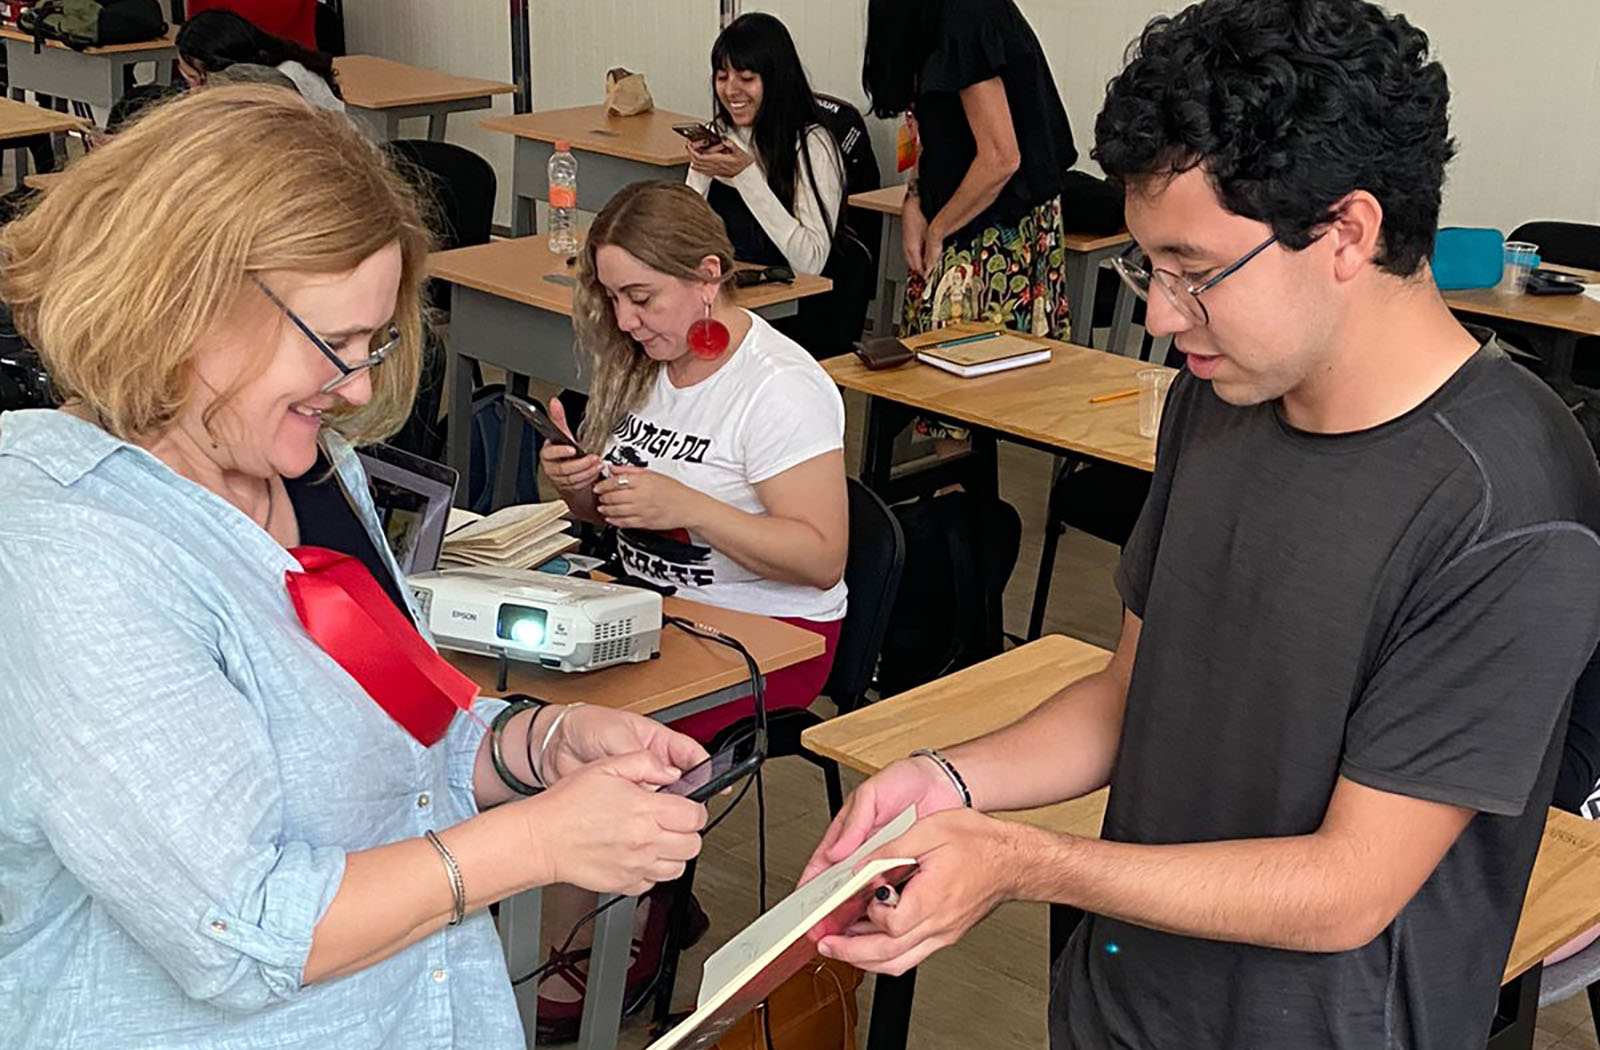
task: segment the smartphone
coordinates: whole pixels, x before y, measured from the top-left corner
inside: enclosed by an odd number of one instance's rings
[[[544,438],[551,443],[572,447],[579,456],[588,455],[581,447],[555,424],[541,406],[507,391],[504,396],[506,401]]]
[[[683,773],[679,780],[660,789],[662,793],[682,796],[697,802],[703,802],[747,776],[752,775],[764,760],[766,749],[765,734],[758,730],[755,734],[741,736],[700,764]]]
[[[724,140],[723,135],[709,122],[703,123],[695,122],[673,125],[673,130],[693,143],[698,148],[702,150],[710,149],[721,145]]]

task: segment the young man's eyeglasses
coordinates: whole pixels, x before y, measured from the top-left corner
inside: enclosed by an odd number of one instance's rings
[[[1145,253],[1135,245],[1122,255],[1112,260],[1114,267],[1125,283],[1142,299],[1148,301],[1151,284],[1159,286],[1168,300],[1190,323],[1202,326],[1209,324],[1209,313],[1199,296],[1215,287],[1279,240],[1276,233],[1208,279],[1197,283],[1179,274],[1163,269],[1152,268]]]
[[[359,374],[378,366],[399,345],[401,334],[397,326],[391,323],[383,333],[385,341],[370,352],[368,356],[349,364],[257,277],[251,273],[250,278],[269,300],[275,304],[295,326],[338,370],[339,374],[321,386],[319,392],[328,393],[346,384]]]

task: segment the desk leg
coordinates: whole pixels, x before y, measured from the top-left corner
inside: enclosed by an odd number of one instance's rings
[[[888,336],[894,333],[899,313],[899,296],[903,288],[903,282],[896,282],[892,275],[895,269],[893,262],[901,252],[900,220],[898,216],[884,215],[881,228],[878,265],[879,275],[874,326],[874,335],[880,337]]]
[[[911,418],[902,406],[879,397],[869,397],[860,471],[860,477],[868,487],[885,499],[889,497],[895,438]]]
[[[1499,1002],[1485,1050],[1529,1050],[1533,1047],[1543,964],[1534,967],[1500,988]]]
[[[628,898],[602,912],[595,922],[595,936],[591,955],[578,1044],[579,1050],[615,1050],[618,1040],[637,899]]]
[[[916,970],[912,969],[898,977],[880,975],[876,977],[866,1050],[905,1050],[908,1040],[910,1016],[914,998]]]
[[[1136,298],[1131,289],[1123,282],[1119,281],[1119,286],[1106,348],[1109,352],[1135,358],[1141,357],[1143,337],[1136,343],[1130,345],[1130,337],[1132,333],[1132,318],[1135,307]]]
[[[446,136],[447,121],[449,116],[448,112],[439,112],[428,115],[428,138],[432,141],[444,141]]]
[[[1098,272],[1092,253],[1068,252],[1067,257],[1067,290],[1070,318],[1070,342],[1082,346],[1093,347],[1093,305]]]
[[[461,331],[451,331],[447,361],[449,405],[447,411],[446,462],[458,472],[456,506],[467,505],[470,474],[471,382],[471,363],[468,357],[457,349],[463,343]],[[458,309],[462,294],[459,285],[452,288],[452,301]]]
[[[513,979],[529,974],[542,964],[541,933],[541,891],[535,888],[502,901],[498,908],[498,926],[508,971]],[[538,981],[530,980],[515,986],[515,995],[529,1050],[533,1048],[536,1040],[537,1022]]]

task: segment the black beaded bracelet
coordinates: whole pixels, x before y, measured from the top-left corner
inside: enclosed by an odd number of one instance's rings
[[[544,789],[544,784],[530,785],[514,774],[505,761],[502,752],[503,733],[512,718],[525,711],[534,711],[533,719],[537,719],[537,712],[549,704],[545,701],[518,695],[492,720],[490,732],[490,754],[495,771],[505,785],[519,795],[531,796]],[[536,769],[533,774],[538,777]]]
[[[944,756],[933,748],[922,748],[912,751],[909,757],[927,757],[939,766],[957,790],[965,808],[973,808],[973,802],[971,794],[964,780],[953,764]]]

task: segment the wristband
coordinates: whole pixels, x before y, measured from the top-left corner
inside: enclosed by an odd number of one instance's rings
[[[452,916],[447,925],[454,926],[459,925],[464,917],[466,909],[466,897],[464,883],[458,864],[449,850],[432,829],[425,831],[425,837],[439,854],[444,863],[450,881],[453,899],[452,908]]]
[[[547,702],[527,697],[519,697],[512,700],[493,720],[490,731],[490,753],[494,769],[504,784],[519,795],[530,796],[545,788],[537,766],[532,769],[537,784],[530,785],[514,774],[505,761],[502,752],[503,734],[510,721],[517,715],[525,711],[532,710],[536,721],[538,711],[547,706]],[[533,728],[530,721],[529,729],[530,735]]]
[[[909,757],[927,757],[937,764],[950,780],[957,790],[965,808],[973,809],[973,802],[971,794],[964,780],[951,762],[936,750],[931,748],[923,748],[912,751]]]

